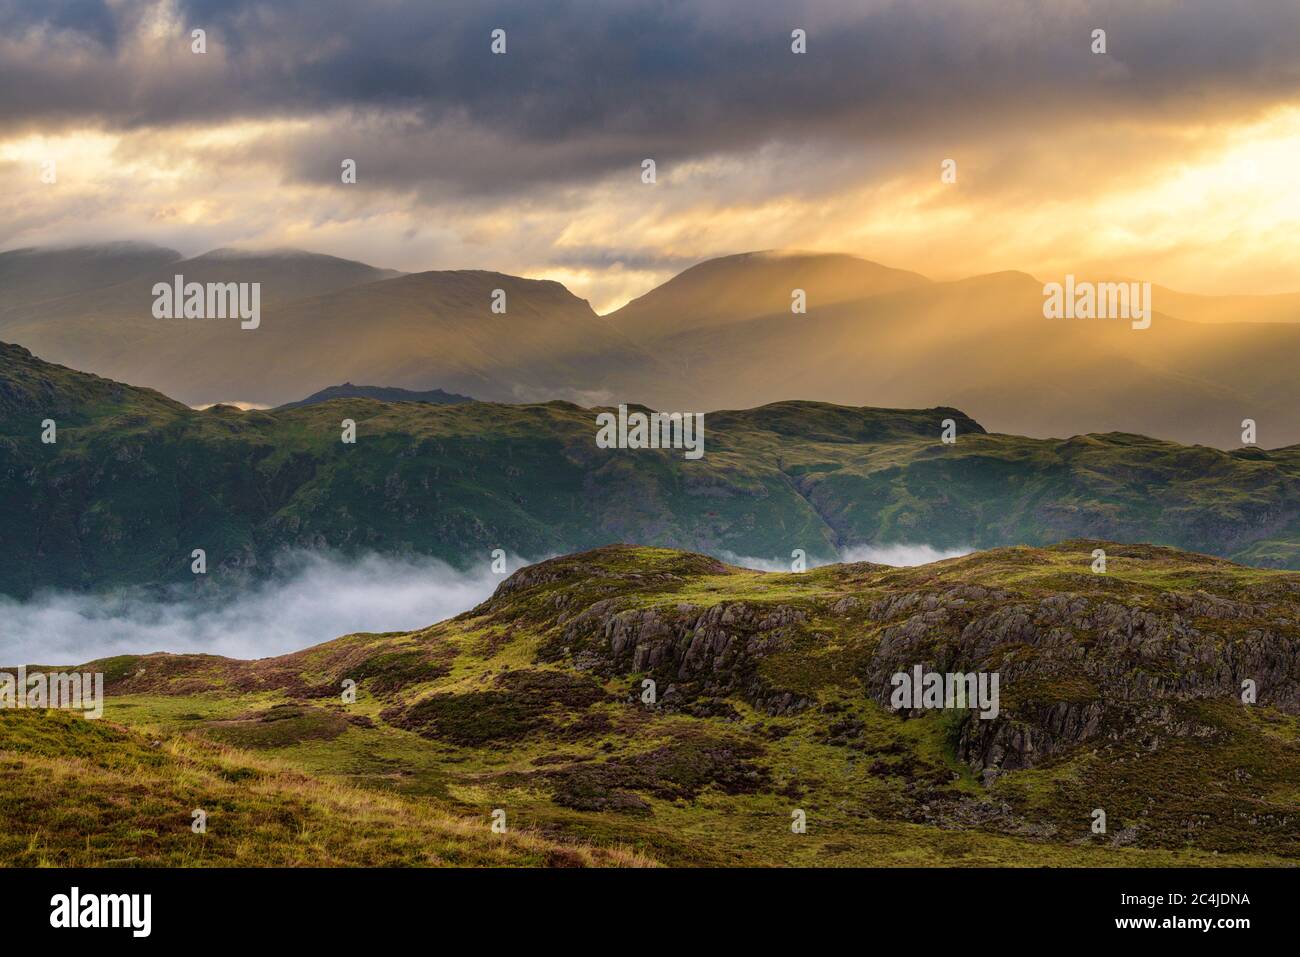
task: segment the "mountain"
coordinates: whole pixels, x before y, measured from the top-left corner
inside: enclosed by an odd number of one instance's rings
[[[448,392],[438,389],[420,392],[390,387],[360,386],[347,382],[340,385],[328,387],[296,402],[286,403],[279,408],[294,408],[336,399],[353,398],[366,398],[384,402],[422,402],[432,404],[453,404],[475,401],[469,397]]]
[[[0,310],[0,336],[56,361],[159,389],[193,406],[223,401],[275,407],[344,381],[368,381],[416,391],[440,388],[498,402],[571,401],[581,405],[639,403],[683,412],[743,408],[796,398],[846,405],[899,408],[959,407],[994,430],[1043,438],[1116,431],[1231,449],[1242,446],[1243,420],[1255,420],[1259,445],[1274,447],[1300,443],[1299,322],[1286,322],[1294,297],[1196,297],[1155,287],[1151,328],[1135,331],[1126,320],[1046,319],[1042,279],[1009,271],[943,283],[850,256],[806,253],[751,253],[702,262],[604,318],[558,283],[477,270],[434,271],[398,276],[357,263],[293,252],[251,255],[220,251],[155,270],[165,278],[263,282],[263,312],[258,330],[244,330],[233,320],[158,320],[150,316],[152,277]],[[807,314],[791,313],[792,291],[804,290]],[[491,310],[497,289],[505,293],[505,314]]]
[[[153,317],[155,283],[173,284],[175,275],[182,275],[187,283],[234,282],[259,283],[262,314],[283,304],[389,278],[401,274],[338,258],[295,250],[256,252],[219,249],[194,258],[159,264],[115,284],[73,292],[54,299],[0,310],[0,338],[7,338],[66,363],[120,379],[143,382],[190,400],[185,388],[194,376],[225,362],[227,372],[216,372],[215,379],[229,378],[229,368],[239,366],[239,350],[256,351],[257,345],[233,334],[253,335],[251,330],[241,330],[238,320],[161,320]],[[246,398],[219,388],[191,399],[195,403]],[[221,358],[220,350],[238,342],[232,358]],[[299,389],[284,398],[297,398],[311,390]],[[349,377],[336,376],[335,383]]]
[[[186,260],[173,250],[126,243],[112,243],[101,246],[71,249],[25,250],[0,254],[0,281],[4,290],[4,305],[0,309],[0,328],[52,327],[87,325],[93,320],[157,328],[161,322],[152,317],[154,283],[173,284],[174,276],[181,273],[187,282],[260,282],[262,307],[337,291],[350,286],[391,278],[401,273],[331,256],[291,249],[252,251],[222,248]],[[39,302],[20,296],[12,303],[9,293],[11,282],[21,287],[26,276],[45,276],[46,295]],[[43,265],[35,274],[25,271],[33,261]]]
[[[1300,578],[1170,549],[1095,540],[989,551],[906,570],[859,562],[788,575],[742,570],[699,554],[616,545],[521,568],[473,611],[411,633],[355,634],[283,657],[242,661],[207,655],[125,655],[84,665],[106,676],[105,722],[0,714],[0,857],[9,862],[95,863],[137,855],[146,863],[178,863],[194,789],[176,790],[174,764],[221,808],[206,834],[205,860],[245,864],[484,862],[483,840],[501,810],[511,838],[496,852],[500,862],[659,863],[677,866],[835,865],[882,866],[1294,866],[1299,860]],[[984,676],[979,708],[894,706],[895,675],[934,672]],[[95,802],[96,841],[87,843],[80,808],[125,775],[137,800]],[[1105,574],[1090,571],[1097,547],[1110,555]],[[40,788],[48,766],[69,786]],[[1257,687],[1257,701],[1242,703],[1247,678]],[[356,685],[355,702],[340,700],[347,680]],[[370,838],[351,856],[357,828]]]
[[[18,249],[0,252],[0,318],[11,310],[40,304],[78,293],[115,285],[137,276],[151,275],[184,258],[175,250],[146,243],[126,242],[109,242],[90,245]]]
[[[486,562],[495,547],[530,559],[625,540],[786,563],[801,548],[811,560],[834,560],[845,550],[905,543],[951,549],[1047,544],[1080,536],[1163,544],[1235,558],[1253,565],[1300,568],[1300,447],[1224,451],[1117,433],[1040,440],[990,432],[956,409],[882,410],[797,401],[706,415],[704,457],[689,461],[682,450],[600,449],[595,442],[597,411],[562,402],[522,405],[476,402],[447,405],[342,398],[292,409],[243,412],[220,406],[199,412],[161,395],[46,363],[18,346],[0,346],[0,593],[26,595],[39,588],[84,588],[190,582],[189,553],[205,548],[211,584],[273,574],[276,556],[287,548],[434,555],[462,568]],[[59,423],[56,445],[39,441],[46,417]],[[357,422],[356,445],[340,442],[344,418]],[[956,428],[953,445],[940,441],[946,419]]]
[[[1206,296],[1179,292],[1155,285],[1152,296],[1160,305],[1161,310],[1173,316],[1195,322],[1214,323],[1244,322],[1249,323],[1272,323],[1279,322],[1300,323],[1300,294]]]
[[[186,261],[175,271],[184,273],[186,279],[203,282],[220,281],[259,282],[263,287],[263,305],[272,305],[325,294],[355,286],[402,276],[400,271],[375,267],[355,261],[293,248],[265,250],[247,250],[223,247]]]
[[[166,273],[0,315],[0,335],[58,361],[119,379],[147,384],[192,405],[228,402],[277,406],[344,381],[380,381],[392,387],[423,391],[435,386],[487,399],[523,401],[560,397],[595,402],[606,396],[591,370],[632,364],[649,375],[659,366],[560,284],[480,271],[438,271],[398,276],[357,263],[300,253],[237,255],[220,252],[169,266]],[[262,312],[258,329],[242,329],[236,320],[156,319],[151,315],[153,281],[170,281],[174,273],[196,282],[262,282]],[[496,290],[505,292],[504,315],[491,311]]]
[[[801,288],[810,293],[811,307],[820,308],[927,285],[930,281],[916,273],[893,269],[849,255],[765,251],[710,259],[694,266],[613,313],[611,318],[635,336],[660,338],[740,322],[782,310],[789,315],[793,290]]]
[[[1261,445],[1300,443],[1300,379],[1292,372],[1300,353],[1300,323],[1198,323],[1171,317],[1153,292],[1155,313],[1150,329],[1134,330],[1126,320],[1051,320],[1043,317],[1043,282],[1023,273],[1006,272],[951,282],[928,282],[890,275],[889,289],[854,291],[817,277],[850,274],[834,256],[820,274],[816,257],[778,258],[751,256],[725,259],[726,319],[721,321],[711,282],[670,282],[662,288],[670,308],[656,309],[657,290],[607,317],[649,352],[670,358],[687,383],[634,367],[618,370],[619,395],[659,407],[711,409],[746,407],[794,397],[845,404],[896,407],[957,406],[997,431],[1056,438],[1096,431],[1127,431],[1226,448],[1240,447],[1243,418],[1255,419]],[[790,288],[807,292],[808,314],[791,314]]]
[[[341,381],[381,381],[390,386],[422,391],[433,386],[494,401],[532,401],[557,397],[590,402],[606,396],[598,387],[601,364],[633,364],[652,373],[658,365],[559,283],[519,278],[493,272],[466,270],[417,273],[294,302],[266,312],[261,329],[247,333],[230,324],[215,332],[205,351],[205,361],[188,370],[178,396],[190,402],[195,396],[234,391],[240,398],[274,405]],[[505,313],[492,312],[495,291],[503,292]]]

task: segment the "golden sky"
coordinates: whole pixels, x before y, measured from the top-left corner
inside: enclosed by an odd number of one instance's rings
[[[1203,294],[1300,291],[1300,3],[1260,0],[1236,16],[1223,3],[811,2],[755,6],[731,0],[692,4],[495,2],[437,18],[422,4],[175,2],[53,2],[0,14],[0,248],[133,238],[173,246],[188,255],[223,245],[300,247],[400,269],[483,268],[559,280],[606,312],[700,259],[753,249],[784,248],[847,252],[940,279],[1013,268],[1044,277],[1103,270]],[[499,23],[508,31],[507,53],[491,54],[488,34]],[[357,160],[357,183],[341,183],[340,162]],[[792,53],[790,32],[807,30],[807,53]],[[207,53],[193,53],[191,29],[205,28]],[[642,183],[642,159],[656,159],[657,182]],[[1092,52],[1097,27],[1106,29],[1107,53]],[[956,183],[940,181],[946,159],[956,161]]]

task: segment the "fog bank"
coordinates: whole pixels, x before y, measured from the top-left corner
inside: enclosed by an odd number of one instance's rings
[[[295,651],[356,631],[379,632],[418,629],[468,610],[488,597],[506,575],[494,574],[486,563],[475,572],[463,572],[429,558],[396,559],[373,555],[355,560],[315,553],[302,553],[289,559],[287,572],[273,580],[210,597],[146,596],[136,591],[107,594],[45,592],[23,602],[0,595],[0,664],[76,664],[116,654],[158,652],[199,652],[242,658],[266,657]],[[510,572],[527,562],[511,560]]]

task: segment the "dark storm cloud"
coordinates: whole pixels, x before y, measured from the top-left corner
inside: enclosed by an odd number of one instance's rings
[[[109,48],[115,46],[118,36],[118,18],[102,0],[53,0],[47,3],[24,2],[20,0],[5,0],[0,6],[0,35],[11,36],[32,29],[42,29],[79,36]]]
[[[653,155],[661,164],[752,149],[766,144],[859,146],[865,157],[901,141],[1043,126],[1096,117],[1245,112],[1300,93],[1300,4],[1287,0],[1092,3],[918,2],[699,0],[416,2],[181,0],[169,30],[156,36],[157,9],[141,3],[0,0],[0,133],[86,122],[111,128],[182,128],[233,120],[329,116],[315,129],[264,145],[286,180],[336,179],[338,147],[350,140],[372,184],[476,193],[525,190],[537,183],[582,183]],[[191,27],[207,29],[210,53],[204,58],[188,53]],[[490,55],[488,33],[497,26],[508,31],[508,55]],[[1109,56],[1088,52],[1090,30],[1108,30]],[[790,54],[790,29],[808,29],[808,55]]]

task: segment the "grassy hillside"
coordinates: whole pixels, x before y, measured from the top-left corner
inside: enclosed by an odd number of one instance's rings
[[[144,734],[113,722],[92,722],[60,712],[4,711],[0,721],[0,866],[254,867],[265,866],[643,866],[650,861],[627,850],[561,843],[529,832],[494,834],[489,820],[455,816],[427,803],[307,775],[280,761],[190,736]],[[204,810],[206,831],[195,834],[193,811]]]
[[[537,861],[550,853],[543,841],[583,844],[583,860],[630,863],[633,855],[672,865],[1279,865],[1300,862],[1300,575],[1259,570],[1169,549],[1080,541],[1045,549],[1001,549],[907,570],[858,563],[787,575],[742,571],[701,555],[623,545],[549,561],[519,571],[474,611],[414,633],[352,635],[284,657],[243,662],[201,655],[122,656],[86,666],[105,673],[110,696],[104,725],[58,716],[0,714],[0,827],[7,859],[193,861],[388,863]],[[956,710],[891,712],[889,675],[913,667],[1000,673],[1001,714],[990,722]],[[497,808],[530,843],[468,846],[462,820],[486,822]],[[190,807],[215,807],[206,846],[184,832]],[[421,822],[435,834],[433,850],[390,814]],[[1259,685],[1258,704],[1243,705],[1238,689],[1247,676]],[[1106,575],[1089,571],[1096,546],[1110,553]],[[35,770],[56,774],[68,787],[35,786]],[[344,703],[339,692],[347,679],[357,682],[356,703]],[[1097,807],[1108,815],[1105,834],[1091,830]],[[806,815],[806,834],[790,830],[795,810]],[[646,678],[657,683],[653,704],[643,699]]]
[[[42,362],[20,348],[0,345],[0,592],[23,595],[39,588],[192,582],[189,553],[205,548],[212,582],[269,573],[276,553],[287,547],[436,555],[464,568],[487,562],[494,547],[534,558],[622,540],[787,562],[794,548],[830,560],[844,547],[904,542],[956,548],[1048,543],[1081,536],[1166,544],[1269,566],[1300,568],[1300,449],[1221,451],[1122,434],[1090,435],[1059,441],[990,434],[956,409],[878,410],[793,402],[706,416],[706,455],[694,462],[671,450],[602,450],[595,447],[594,411],[566,403],[514,406],[480,403],[440,406],[347,398],[283,411],[241,413],[224,406],[197,412],[161,396]],[[41,444],[41,422],[50,417],[59,424],[57,444]],[[339,441],[344,417],[357,421],[357,444]],[[939,441],[944,418],[958,423],[955,445]]]

